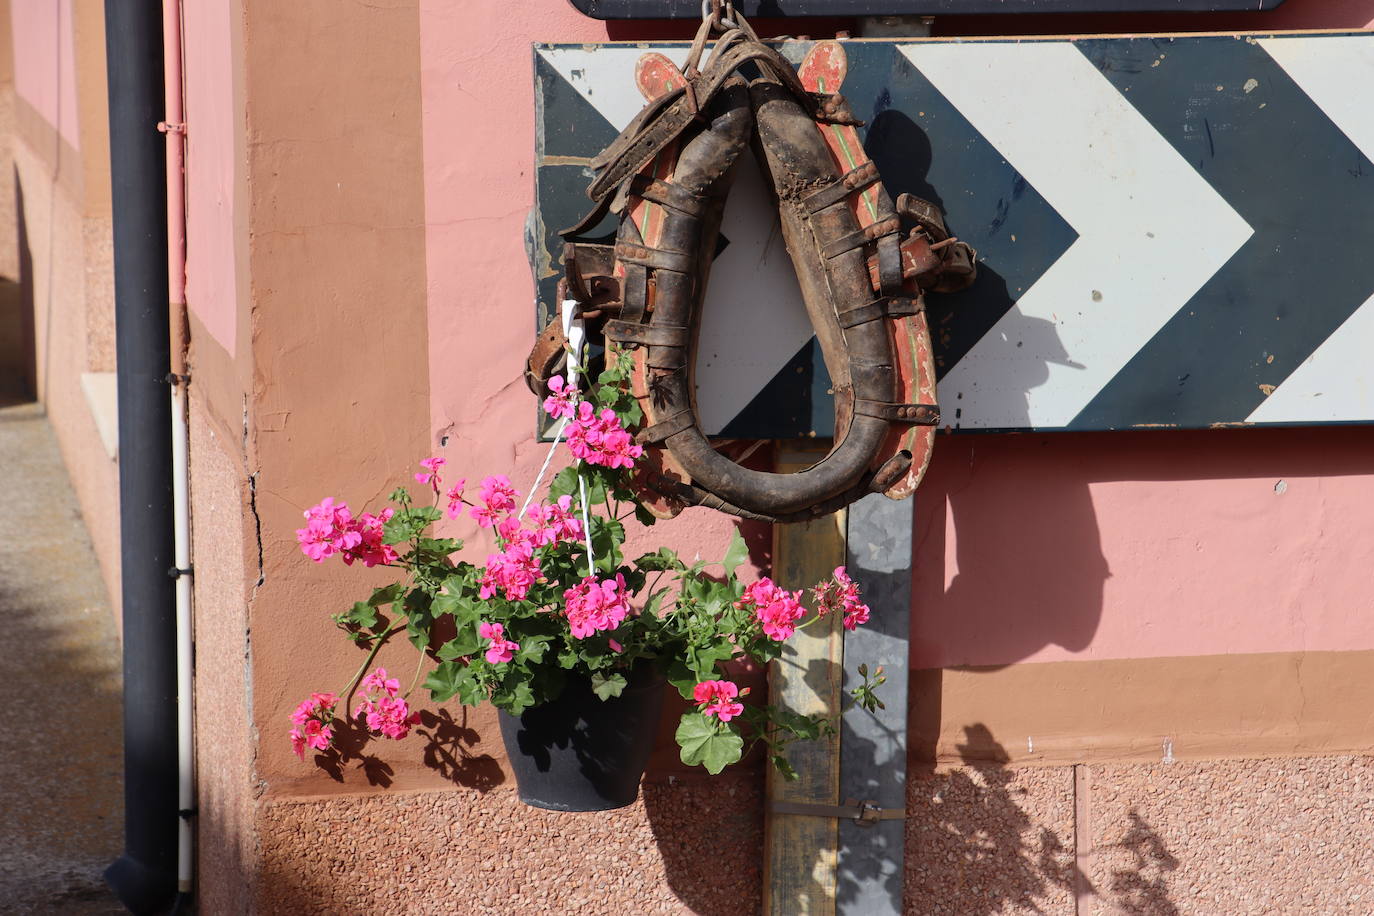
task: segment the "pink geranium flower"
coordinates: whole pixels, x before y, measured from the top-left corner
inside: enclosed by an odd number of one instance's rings
[[[839,566],[834,571],[833,578],[814,589],[813,594],[816,598],[818,615],[824,616],[832,611],[837,611],[845,615],[842,624],[846,630],[853,631],[857,626],[868,622],[870,618],[870,609],[860,598],[858,586],[847,574],[845,566]]]
[[[514,509],[516,499],[520,494],[512,485],[508,477],[504,475],[494,475],[484,478],[480,488],[480,497],[483,503],[494,511],[507,512]]]
[[[366,689],[380,691],[391,697],[398,695],[401,683],[395,678],[389,678],[386,669],[378,668],[366,676],[360,681],[360,686]]]
[[[534,529],[538,546],[548,546],[566,540],[580,540],[583,536],[583,523],[573,515],[570,496],[564,494],[554,503],[531,506],[526,515]]]
[[[333,735],[332,723],[334,719],[334,710],[339,698],[331,693],[312,693],[311,697],[299,704],[290,717],[296,727],[291,730],[290,735],[293,751],[303,759],[305,748],[310,748],[323,751],[329,748]]]
[[[399,555],[393,546],[383,543],[385,523],[394,515],[394,509],[387,508],[377,515],[366,512],[362,514],[353,526],[359,535],[358,545],[343,551],[343,559],[346,565],[350,565],[356,560],[360,560],[365,566],[370,568],[380,564],[388,564],[396,561]]]
[[[576,457],[590,464],[613,468],[630,468],[643,453],[643,448],[635,443],[632,435],[624,429],[618,417],[612,409],[605,408],[598,414],[590,402],[583,401],[578,404],[574,420],[567,434],[567,439],[570,450]]]
[[[577,397],[577,389],[567,385],[562,375],[556,375],[549,380],[548,387],[552,394],[543,401],[543,408],[548,415],[553,418],[570,417],[574,414]]]
[[[384,737],[396,740],[403,738],[408,734],[410,727],[419,722],[419,714],[410,710],[406,701],[399,697],[400,683],[398,679],[389,677],[386,669],[378,668],[361,679],[359,686],[368,692],[354,716],[364,722],[369,731],[380,734]]]
[[[573,637],[580,639],[590,637],[593,633],[615,630],[630,612],[623,574],[617,574],[615,578],[599,581],[592,577],[583,578],[582,582],[564,591],[565,611]]]
[[[448,501],[446,510],[448,518],[455,519],[461,514],[463,502],[462,494],[466,484],[466,479],[460,479],[456,484],[449,488],[445,495]]]
[[[419,714],[411,711],[405,700],[393,696],[367,697],[359,707],[356,716],[364,721],[369,730],[390,739],[398,740],[407,736],[410,728],[419,722]]]
[[[332,497],[327,497],[318,504],[306,510],[303,515],[307,520],[307,527],[295,531],[303,553],[316,562],[320,562],[336,553],[342,552],[358,545],[362,538],[346,503],[335,503]]]
[[[724,723],[743,713],[744,709],[743,704],[735,701],[735,697],[743,695],[735,683],[723,680],[710,680],[697,683],[693,692],[695,701],[705,716],[714,716]]]
[[[543,575],[532,546],[527,541],[508,545],[502,553],[488,555],[487,564],[480,583],[479,598],[486,600],[500,592],[507,600],[520,601],[527,599],[529,590]]]
[[[504,628],[502,624],[498,623],[481,622],[479,626],[479,636],[490,641],[485,654],[486,661],[492,664],[506,663],[512,660],[514,652],[518,651],[520,647],[518,643],[504,638]]]
[[[417,482],[432,485],[437,494],[441,481],[439,471],[447,462],[443,457],[433,456],[420,461],[421,466],[427,469],[423,472],[419,472],[414,475]]]
[[[765,635],[777,641],[782,641],[792,636],[805,611],[800,602],[801,591],[789,592],[777,586],[770,578],[764,577],[746,587],[740,600],[736,602],[736,607],[751,611],[760,622]]]

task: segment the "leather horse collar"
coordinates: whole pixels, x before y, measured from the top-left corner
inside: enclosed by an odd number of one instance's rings
[[[592,333],[599,329],[608,347],[629,349],[634,361],[631,385],[645,416],[637,437],[647,456],[631,481],[650,510],[666,518],[694,504],[764,521],[802,521],[833,511],[873,491],[900,498],[913,492],[926,468],[939,415],[923,292],[961,289],[973,281],[973,251],[949,235],[935,206],[904,194],[894,205],[858,141],[857,122],[837,89],[845,67],[843,46],[833,40],[812,46],[801,75],[738,16],[718,40],[705,68],[696,68],[710,27],[720,20],[707,18],[682,73],[661,55],[646,54],[636,70],[642,90],[655,96],[612,144],[591,162],[596,176],[586,191],[597,207],[563,237],[577,237],[613,209],[621,216],[614,246],[575,241],[565,246],[560,296],[575,300]],[[738,160],[752,142],[777,202],[781,229],[833,386],[836,413],[834,446],[825,457],[805,470],[785,475],[748,469],[717,451],[700,427],[694,400],[694,367],[701,308],[724,205]],[[531,356],[526,381],[542,397],[566,346],[556,319],[542,332]],[[904,238],[903,217],[915,225]],[[752,79],[739,72],[751,63]]]

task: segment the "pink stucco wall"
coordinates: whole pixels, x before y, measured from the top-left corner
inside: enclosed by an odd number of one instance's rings
[[[60,135],[74,149],[80,150],[73,31],[72,0],[17,0],[9,4],[14,41],[13,51],[15,90],[17,95],[35,109],[48,123],[57,127]]]
[[[187,181],[190,187],[187,197],[187,300],[188,306],[231,357],[236,354],[237,298],[234,239],[235,201],[236,144],[231,10],[235,5],[229,0],[201,0],[185,5],[183,15],[184,45],[195,52],[184,56],[185,112],[187,123]]]
[[[1374,649],[1374,596],[1368,573],[1374,566],[1374,530],[1367,522],[1374,499],[1374,429],[1329,429],[942,437],[927,483],[919,490],[913,627],[914,663],[919,667],[1284,652]]]

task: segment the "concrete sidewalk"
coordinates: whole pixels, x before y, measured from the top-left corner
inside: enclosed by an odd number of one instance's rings
[[[0,516],[7,520],[5,537],[0,538],[0,615],[6,638],[0,657],[0,679],[5,685],[4,729],[0,749],[0,913],[49,914],[124,913],[104,884],[101,873],[122,851],[122,746],[120,652],[104,584],[51,430],[39,404],[0,406]]]

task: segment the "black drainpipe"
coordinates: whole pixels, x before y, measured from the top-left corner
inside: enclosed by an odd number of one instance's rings
[[[105,0],[114,253],[123,632],[125,851],[105,872],[105,878],[128,910],[141,915],[166,911],[176,895],[177,821],[177,703],[174,586],[168,570],[174,565],[170,395],[166,377],[170,370],[167,264],[165,140],[156,127],[163,118],[164,90],[161,4],[155,0]]]

